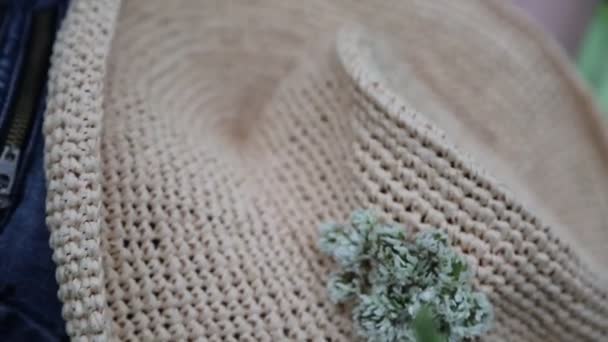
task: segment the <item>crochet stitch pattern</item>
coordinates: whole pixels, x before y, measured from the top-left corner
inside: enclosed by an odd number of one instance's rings
[[[319,224],[334,218],[344,223],[355,208],[368,208],[384,220],[411,228],[413,233],[439,228],[448,236],[452,247],[467,260],[473,288],[484,292],[493,305],[494,325],[481,339],[494,342],[607,341],[608,331],[608,291],[606,272],[608,164],[588,102],[538,31],[524,25],[497,0],[388,0],[384,1],[268,0],[242,1],[208,0],[73,0],[56,39],[50,72],[44,125],[47,190],[46,213],[67,333],[75,341],[358,341],[356,322],[328,299],[326,286],[334,263],[318,249]]]

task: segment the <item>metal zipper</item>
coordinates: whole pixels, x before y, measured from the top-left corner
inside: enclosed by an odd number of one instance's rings
[[[49,9],[34,12],[31,18],[29,34],[26,42],[20,70],[14,70],[19,74],[14,94],[8,97],[7,101],[12,100],[6,119],[1,128],[2,135],[0,139],[0,210],[3,210],[2,216],[6,216],[6,210],[12,208],[17,195],[20,185],[24,160],[28,152],[28,145],[33,123],[41,106],[40,100],[43,95],[49,56],[51,51],[54,34],[55,10]]]

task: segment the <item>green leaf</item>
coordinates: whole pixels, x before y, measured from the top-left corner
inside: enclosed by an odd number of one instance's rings
[[[418,312],[413,322],[413,327],[417,341],[418,342],[447,342],[446,336],[441,333],[438,324],[432,311],[428,306],[423,306]]]

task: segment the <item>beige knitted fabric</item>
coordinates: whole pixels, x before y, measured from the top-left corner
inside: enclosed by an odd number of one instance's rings
[[[412,230],[438,228],[448,232],[454,246],[467,255],[475,274],[475,285],[487,292],[495,307],[496,323],[487,341],[608,341],[608,226],[608,169],[604,131],[594,107],[555,47],[523,18],[497,0],[390,0],[384,1],[326,0],[138,0],[74,0],[58,37],[52,62],[45,127],[48,188],[47,214],[68,333],[75,341],[189,341],[351,341],[357,339],[349,314],[329,303],[324,285],[334,265],[316,247],[318,225],[324,221],[345,219],[354,208],[371,208]]]

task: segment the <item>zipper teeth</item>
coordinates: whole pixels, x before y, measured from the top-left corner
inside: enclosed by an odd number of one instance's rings
[[[4,52],[0,52],[1,57],[0,62],[0,101],[5,98],[6,89],[8,88],[8,83],[11,81],[9,76],[13,67],[6,57],[5,54],[6,51],[2,51]],[[9,31],[12,18],[6,15],[6,11],[5,8],[0,8],[0,41],[2,45],[3,50],[10,50],[11,49],[7,49],[6,45],[10,45],[12,40],[15,39],[6,31]],[[2,106],[0,103],[0,111]]]
[[[42,84],[47,66],[46,60],[51,49],[52,39],[53,17],[53,11],[48,10],[34,14],[27,47],[23,68],[24,75],[18,90],[13,109],[13,116],[10,121],[6,137],[4,144],[14,146],[20,148],[25,142],[29,132],[33,115],[37,109],[38,99],[42,88]]]
[[[22,145],[25,140],[30,123],[31,115],[25,114],[20,115],[16,115],[15,119],[11,123],[6,140],[5,144],[14,146],[19,147]]]

